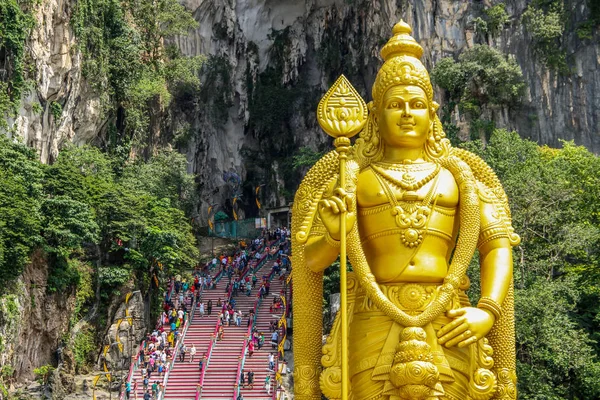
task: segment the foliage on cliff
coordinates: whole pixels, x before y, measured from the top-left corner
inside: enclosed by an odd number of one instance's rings
[[[146,163],[138,162],[121,167],[120,161],[90,147],[64,149],[55,163],[50,166],[40,164],[34,151],[3,137],[0,140],[0,173],[3,183],[0,188],[0,278],[8,283],[20,274],[32,250],[40,246],[44,248],[52,265],[47,289],[52,292],[76,287],[80,281],[82,270],[74,260],[78,259],[99,258],[105,262],[95,274],[100,284],[108,288],[118,287],[135,275],[138,288],[148,289],[154,276],[160,277],[162,273],[193,267],[197,258],[197,250],[189,221],[183,210],[191,210],[193,178],[186,173],[184,156],[171,152],[162,152]]]
[[[446,90],[448,101],[444,104],[441,114],[441,119],[448,135],[453,142],[457,143],[456,136],[458,129],[452,122],[452,116],[456,107],[460,114],[465,115],[469,120],[472,138],[478,138],[482,136],[489,137],[494,128],[493,121],[487,121],[482,118],[482,110],[491,107],[518,107],[525,89],[522,72],[514,57],[506,55],[488,45],[477,45],[462,53],[456,62],[452,57],[443,58],[436,64],[431,73],[431,78],[433,83]]]
[[[76,4],[71,23],[84,59],[83,73],[102,99],[105,111],[109,120],[109,145],[113,148],[120,146],[130,146],[132,141],[138,144],[147,144],[151,111],[159,112],[169,105],[173,96],[183,88],[190,87],[197,90],[200,84],[197,73],[203,61],[202,57],[183,57],[177,48],[164,46],[165,38],[185,33],[198,25],[190,13],[175,0],[164,0],[154,1],[80,0]]]
[[[22,94],[27,90],[25,54],[25,42],[34,23],[33,19],[29,11],[35,2],[34,0],[0,0],[0,54],[3,55],[2,68],[5,76],[0,76],[0,128],[6,128],[7,124],[4,118],[7,115],[15,115],[19,106]]]

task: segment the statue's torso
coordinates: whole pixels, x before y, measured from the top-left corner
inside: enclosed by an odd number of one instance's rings
[[[357,190],[358,215],[357,219],[364,250],[371,270],[379,283],[410,282],[441,282],[447,275],[449,257],[451,252],[457,216],[459,193],[455,179],[449,171],[442,169],[428,182],[414,191],[401,189],[384,176],[401,181],[403,173],[389,169],[383,169],[384,175],[369,167],[361,172],[358,179]],[[417,182],[433,173],[433,164],[425,165],[415,164],[412,174]],[[397,222],[400,216],[409,217],[408,225]],[[390,200],[388,192],[396,197],[396,203]],[[400,206],[401,210],[394,215],[395,206]],[[421,234],[423,239],[416,239],[416,234]],[[420,207],[423,212],[415,212]],[[401,240],[404,233],[405,243]],[[413,168],[407,165],[402,168]]]

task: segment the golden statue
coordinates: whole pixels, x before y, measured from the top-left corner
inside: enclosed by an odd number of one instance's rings
[[[411,28],[401,20],[393,29],[393,36],[381,51],[384,61],[372,89],[373,101],[367,105],[342,75],[318,105],[319,124],[336,139],[336,150],[325,155],[307,174],[297,192],[293,208],[292,232],[294,273],[294,375],[296,399],[320,399],[322,394],[331,399],[428,399],[516,399],[512,249],[521,240],[512,230],[507,198],[495,174],[483,160],[468,151],[451,147],[441,127],[428,73],[420,61],[423,49],[411,36]],[[346,252],[354,270],[345,279],[345,265],[341,269],[342,306],[324,347],[322,343],[322,273],[340,255],[345,262]],[[480,254],[481,298],[474,308],[464,292],[470,286],[466,271],[476,249]],[[349,137],[360,131],[359,139],[352,146]]]

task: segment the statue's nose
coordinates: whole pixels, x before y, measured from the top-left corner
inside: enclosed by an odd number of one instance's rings
[[[409,104],[408,102],[404,102],[404,104],[402,108],[402,116],[405,117],[409,117],[410,115],[410,109]]]

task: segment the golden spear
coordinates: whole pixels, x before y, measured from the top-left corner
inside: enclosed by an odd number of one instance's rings
[[[362,98],[344,75],[341,75],[324,96],[319,103],[317,111],[317,117],[319,124],[326,133],[335,138],[334,145],[339,155],[339,187],[346,190],[346,163],[351,143],[350,138],[358,133],[366,124],[368,113],[367,106]],[[348,370],[348,332],[346,258],[346,218],[347,210],[340,211],[340,303],[341,323],[341,344],[342,400],[347,400],[349,383]]]

